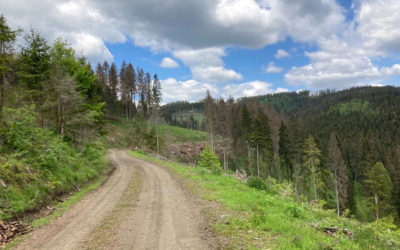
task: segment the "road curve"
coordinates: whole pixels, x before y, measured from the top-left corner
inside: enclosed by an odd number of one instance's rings
[[[61,216],[45,226],[32,232],[16,249],[71,249],[102,248],[102,246],[87,246],[86,242],[90,235],[115,208],[120,201],[123,193],[132,179],[134,172],[141,175],[142,185],[135,204],[129,213],[116,228],[110,228],[110,230],[117,230],[116,237],[112,239],[113,249],[208,249],[212,248],[204,239],[205,234],[201,228],[203,220],[199,209],[172,174],[164,167],[131,157],[126,151],[118,150],[109,150],[108,159],[116,168],[114,172],[100,188],[91,193]]]

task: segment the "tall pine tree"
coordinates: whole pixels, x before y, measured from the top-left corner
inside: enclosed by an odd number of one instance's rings
[[[343,158],[339,142],[336,134],[331,132],[328,152],[329,160],[329,164],[334,176],[334,181],[337,211],[338,216],[340,216],[341,212],[347,207],[349,180],[346,165]]]

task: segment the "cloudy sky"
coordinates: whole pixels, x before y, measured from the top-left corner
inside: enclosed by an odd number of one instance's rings
[[[120,0],[116,1],[96,0],[0,0],[0,12],[5,15],[10,25],[28,30],[34,28],[50,40],[60,36],[68,40],[78,53],[86,55],[93,64],[105,60],[119,64],[124,59],[160,76],[164,93],[164,102],[180,100],[196,101],[203,98],[207,89],[215,96],[236,97],[303,89],[317,90],[329,88],[341,89],[361,85],[398,84],[400,77],[400,28],[400,0]]]

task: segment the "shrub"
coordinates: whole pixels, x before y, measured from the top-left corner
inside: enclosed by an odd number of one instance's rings
[[[300,208],[296,205],[291,205],[286,208],[286,213],[290,216],[296,218],[302,217],[302,213]]]
[[[250,187],[255,188],[259,190],[267,190],[267,186],[263,179],[259,177],[254,176],[250,176],[247,181],[247,185]]]
[[[211,170],[215,173],[220,173],[221,171],[221,165],[218,158],[214,152],[213,152],[209,146],[210,145],[206,145],[202,152],[198,161],[197,162],[197,166],[200,167],[207,168]]]
[[[98,176],[106,165],[105,157],[105,151],[101,143],[93,142],[84,144],[79,148],[70,142],[64,141],[59,135],[48,129],[42,128],[36,123],[36,115],[34,106],[28,106],[17,109],[5,109],[3,122],[4,126],[0,132],[0,137],[4,143],[0,147],[0,179],[4,182],[4,186],[0,186],[0,220],[16,217],[21,213],[39,206],[48,200],[47,197],[67,192],[76,187]]]

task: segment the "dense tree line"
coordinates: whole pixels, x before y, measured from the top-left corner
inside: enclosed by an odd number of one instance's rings
[[[160,110],[161,115],[165,122],[171,125],[190,129],[201,130],[205,130],[205,123],[203,117],[204,110],[202,102],[190,103],[186,101],[175,102],[166,104],[161,107]]]
[[[148,120],[154,115],[156,115],[160,107],[161,99],[161,84],[156,73],[151,77],[150,73],[144,73],[144,70],[140,68],[135,69],[131,63],[122,62],[119,72],[115,63],[111,63],[111,67],[106,60],[103,64],[98,63],[96,67],[96,74],[102,93],[102,98],[105,102],[107,107],[106,114],[108,119],[117,119],[124,116],[127,120],[131,120],[136,116]]]
[[[0,66],[1,81],[0,88],[0,120],[3,113],[3,107],[18,107],[30,104],[34,104],[39,117],[40,125],[45,128],[53,129],[67,140],[78,142],[87,136],[98,131],[106,119],[116,119],[122,117],[131,120],[136,115],[147,120],[158,112],[161,101],[161,85],[157,75],[151,77],[150,73],[146,73],[140,68],[135,69],[131,63],[123,62],[119,71],[114,62],[110,65],[106,62],[97,65],[95,73],[85,57],[77,57],[74,51],[67,42],[59,38],[51,44],[37,32],[33,30],[23,35],[22,31],[13,31],[8,27],[5,17],[1,16],[0,25],[0,51],[1,55]],[[18,35],[23,36],[24,43],[19,51],[15,50],[15,42]]]
[[[153,77],[139,68],[135,70],[132,64],[123,62],[119,70],[113,62],[110,66],[107,62],[97,65],[95,72],[85,57],[78,57],[68,43],[60,37],[51,43],[34,30],[27,32],[10,29],[4,16],[0,16],[0,189],[0,220],[7,219],[29,210],[33,210],[56,195],[71,191],[102,173],[106,165],[104,159],[105,151],[97,136],[103,132],[104,123],[109,119],[136,119],[138,124],[148,124],[142,119],[152,119],[158,116],[161,99],[161,85],[156,73]],[[155,149],[160,147],[156,129],[145,131],[133,131],[131,136],[134,140],[138,134],[144,134],[140,137],[151,138]],[[21,41],[17,46],[16,41]]]
[[[213,99],[208,93],[204,101],[206,129],[209,134],[211,147],[215,144],[215,138],[219,136],[218,144],[224,149],[219,159],[224,163],[225,169],[242,169],[251,175],[274,178],[280,181],[285,181],[293,185],[296,197],[308,200],[326,200],[326,207],[335,208],[339,216],[348,210],[362,220],[370,220],[388,216],[396,217],[400,207],[400,163],[400,135],[398,129],[400,121],[400,89],[392,87],[377,88],[363,87],[337,92],[330,90],[311,95],[309,92],[285,93],[236,100]]]

